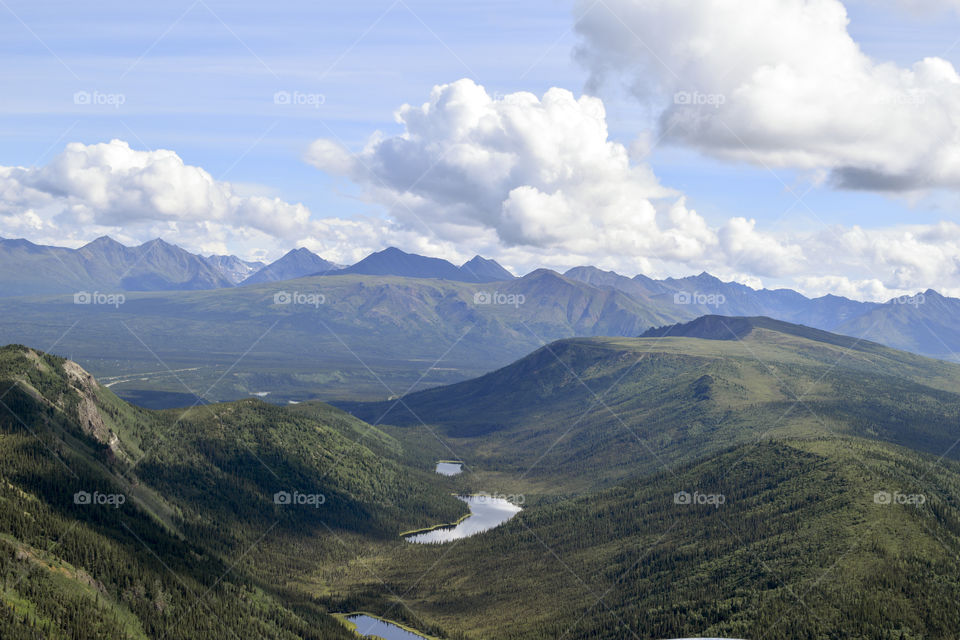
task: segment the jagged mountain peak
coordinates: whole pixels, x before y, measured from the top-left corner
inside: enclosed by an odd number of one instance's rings
[[[253,285],[299,278],[314,275],[325,275],[340,269],[335,264],[322,258],[305,247],[298,247],[290,250],[279,259],[261,268],[241,282],[241,285]]]
[[[110,247],[117,247],[128,248],[108,235],[103,235],[91,241],[82,247],[80,248]]]
[[[460,270],[465,276],[470,277],[479,282],[488,282],[513,280],[516,276],[497,262],[496,260],[485,258],[479,255],[475,255],[474,257],[460,266]]]

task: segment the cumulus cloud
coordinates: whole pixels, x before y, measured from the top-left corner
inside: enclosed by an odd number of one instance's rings
[[[756,220],[739,217],[733,217],[719,231],[720,246],[724,255],[730,258],[741,268],[753,274],[764,274],[772,276],[781,276],[794,273],[805,267],[803,250],[798,243],[773,241],[770,235],[759,232],[756,228]]]
[[[364,186],[371,197],[388,208],[392,217],[407,228],[417,229],[446,241],[461,241],[491,233],[503,246],[535,253],[559,253],[593,257],[600,255],[629,256],[681,261],[696,259],[717,242],[716,235],[699,215],[686,208],[684,198],[659,184],[648,164],[634,164],[625,146],[609,139],[604,104],[598,99],[554,87],[540,97],[522,91],[496,99],[469,79],[434,87],[428,101],[419,106],[405,105],[395,115],[404,132],[391,138],[375,132],[364,147],[355,154],[328,139],[313,142],[306,159],[325,172],[343,175]]]
[[[935,187],[960,188],[960,76],[949,61],[929,56],[908,67],[872,60],[849,35],[847,10],[839,0],[648,0],[607,0],[596,5],[580,0],[581,19],[576,26],[582,42],[577,54],[590,70],[592,86],[624,80],[634,94],[660,111],[660,128],[666,138],[720,157],[767,166],[830,171],[835,184],[848,188],[881,191],[906,191]]]
[[[538,97],[526,92],[495,98],[468,79],[435,88],[425,104],[403,107],[396,113],[404,131],[391,137],[376,133],[355,153],[328,139],[313,142],[307,158],[318,167],[356,182],[386,211],[384,217],[356,218],[316,217],[304,206],[213,178],[205,169],[188,165],[173,151],[138,151],[121,141],[89,145],[71,143],[45,167],[0,167],[0,236],[26,237],[38,242],[75,246],[105,232],[128,244],[159,236],[191,250],[251,256],[261,250],[269,260],[295,246],[305,246],[336,262],[351,263],[387,246],[462,262],[478,253],[495,258],[519,273],[542,266],[563,270],[579,264],[655,276],[682,275],[704,270],[756,286],[792,286],[814,295],[832,292],[863,299],[883,299],[932,287],[960,296],[960,225],[948,222],[874,229],[838,226],[810,233],[776,232],[740,215],[712,224],[687,205],[686,197],[661,185],[637,146],[632,154],[609,137],[602,101],[555,88]]]
[[[188,165],[172,150],[138,151],[119,139],[107,143],[93,144],[71,143],[48,164],[40,167],[0,167],[0,236],[26,236],[36,241],[57,244],[79,244],[106,233],[130,244],[159,236],[195,251],[253,253],[260,251],[271,257],[295,244],[328,251],[332,259],[353,258],[353,250],[377,249],[392,230],[384,221],[313,219],[307,207],[277,198],[247,193],[228,182],[215,180],[204,168]]]
[[[590,264],[631,274],[674,275],[705,270],[746,283],[794,286],[814,295],[837,291],[861,299],[884,299],[932,286],[960,293],[960,228],[949,223],[872,229],[835,227],[812,233],[777,233],[760,228],[755,220],[734,216],[714,227],[688,206],[685,197],[661,185],[642,157],[642,145],[637,145],[632,156],[624,146],[609,139],[603,104],[599,99],[553,88],[539,98],[526,92],[495,98],[469,79],[435,87],[426,103],[401,107],[395,114],[404,131],[393,137],[375,131],[356,153],[327,138],[313,142],[306,159],[328,173],[343,175],[363,187],[371,199],[387,208],[399,231],[416,234],[442,255],[458,255],[466,246],[493,256],[521,272],[539,265],[562,269],[578,264]]]

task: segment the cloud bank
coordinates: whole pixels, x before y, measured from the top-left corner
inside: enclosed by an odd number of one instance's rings
[[[613,266],[631,262],[635,269],[650,270],[657,264],[686,264],[702,260],[710,251],[721,246],[721,238],[696,211],[688,209],[682,195],[661,185],[648,164],[633,162],[625,146],[609,139],[603,101],[553,87],[541,97],[523,91],[496,98],[469,79],[434,87],[427,103],[402,106],[395,115],[404,132],[391,138],[374,131],[364,148],[354,153],[329,138],[313,142],[306,159],[323,171],[344,176],[364,187],[370,199],[384,206],[400,227],[418,231],[447,243],[481,245],[524,265],[596,261]],[[741,249],[740,236],[750,235],[749,242],[762,241],[752,227],[742,230],[739,220],[721,232],[733,253]],[[778,272],[775,243],[767,242],[765,260],[754,260],[754,266],[769,275]]]
[[[553,88],[540,96],[522,92],[496,98],[469,79],[435,87],[423,104],[402,106],[395,115],[403,131],[391,137],[374,131],[365,145],[354,152],[327,138],[312,142],[306,157],[316,167],[359,184],[368,199],[384,211],[383,217],[355,218],[318,217],[302,205],[260,195],[216,179],[200,167],[188,165],[172,150],[140,151],[119,140],[91,145],[71,143],[45,167],[0,167],[0,235],[75,246],[106,232],[129,244],[160,236],[194,251],[231,252],[250,258],[254,249],[269,252],[272,259],[293,246],[306,246],[327,258],[347,264],[388,245],[462,262],[477,253],[495,258],[521,273],[541,265],[561,269],[588,263],[627,274],[683,275],[704,270],[745,283],[792,286],[814,295],[832,292],[858,298],[883,299],[931,287],[960,296],[960,226],[950,222],[871,229],[837,226],[811,233],[775,233],[740,215],[711,223],[687,205],[685,196],[661,184],[646,161],[609,137],[604,106],[599,99]]]
[[[839,0],[606,0],[600,3],[578,0],[579,59],[590,69],[592,87],[609,82],[625,83],[636,96],[660,112],[660,129],[667,139],[718,157],[767,166],[829,171],[833,183],[844,188],[896,192],[942,187],[960,188],[960,76],[950,62],[938,57],[927,57],[906,68],[869,58],[849,34],[847,10]]]
[[[23,236],[40,243],[76,246],[105,233],[130,244],[160,236],[195,251],[214,253],[230,252],[274,255],[295,245],[323,249],[335,259],[355,257],[352,252],[378,248],[391,230],[386,225],[372,221],[312,218],[309,208],[274,197],[242,194],[232,183],[216,180],[202,168],[186,164],[173,150],[138,151],[119,139],[97,144],[71,143],[48,164],[40,167],[0,167],[0,236]],[[336,247],[351,244],[351,252],[339,254]]]
[[[496,99],[472,81],[466,79],[433,88],[429,101],[419,106],[403,105],[395,115],[405,132],[391,138],[375,132],[364,148],[355,154],[329,139],[313,142],[306,158],[323,171],[343,175],[360,184],[402,224],[449,241],[466,241],[478,234],[493,233],[502,245],[589,255],[607,251],[620,255],[655,256],[665,259],[683,259],[701,254],[716,238],[697,214],[687,210],[674,193],[659,184],[648,166],[632,164],[625,146],[609,140],[603,102],[554,87],[540,97],[522,91]]]
[[[416,231],[446,246],[476,246],[514,266],[593,264],[630,273],[670,274],[703,270],[747,282],[786,283],[816,295],[837,291],[859,298],[881,299],[933,286],[960,293],[959,250],[956,225],[912,226],[874,230],[836,227],[813,233],[777,234],[758,228],[756,221],[736,215],[714,227],[687,205],[684,196],[660,184],[644,158],[631,158],[625,146],[609,139],[603,101],[553,88],[540,97],[524,92],[494,98],[482,87],[467,79],[435,87],[424,104],[402,106],[394,115],[404,131],[392,137],[374,131],[363,148],[354,152],[327,138],[313,142],[306,159],[327,173],[344,176],[363,187],[369,198],[386,209],[399,228]]]

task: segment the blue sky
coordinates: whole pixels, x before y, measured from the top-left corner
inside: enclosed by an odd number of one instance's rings
[[[422,100],[433,85],[472,76],[493,91],[531,90],[540,93],[553,85],[581,88],[585,74],[571,61],[571,8],[561,3],[533,3],[518,12],[515,2],[468,2],[244,3],[191,1],[180,3],[6,3],[29,28],[10,16],[1,23],[3,56],[10,62],[3,70],[4,102],[2,164],[19,165],[46,161],[69,139],[91,143],[120,137],[138,148],[173,148],[188,162],[235,181],[265,184],[289,200],[302,201],[317,211],[356,209],[359,204],[330,191],[331,183],[300,159],[310,140],[331,133],[352,144],[361,144],[372,129],[397,130],[391,113],[402,103]],[[73,104],[73,92],[82,90],[124,94],[127,102],[119,108],[85,108]],[[284,90],[323,94],[322,108],[287,108],[273,104],[273,93]]]
[[[314,216],[380,216],[389,208],[365,195],[364,184],[320,171],[302,159],[312,140],[333,139],[356,151],[375,129],[395,136],[404,130],[392,117],[399,105],[424,103],[435,85],[470,77],[494,96],[527,90],[539,96],[553,86],[583,93],[590,71],[572,55],[581,38],[573,28],[578,9],[569,2],[422,2],[417,0],[340,3],[292,2],[269,3],[197,1],[163,3],[121,2],[82,3],[3,0],[0,13],[2,147],[0,165],[31,167],[49,163],[70,141],[91,144],[120,138],[138,150],[173,149],[187,164],[202,167],[216,179],[236,183],[237,189],[306,205]],[[756,219],[758,229],[803,231],[827,225],[882,227],[956,220],[956,194],[950,188],[896,195],[838,189],[829,182],[811,187],[809,170],[716,159],[693,147],[668,142],[655,146],[646,160],[662,184],[685,194],[687,205],[717,227],[733,215]],[[911,11],[895,2],[845,2],[850,18],[849,33],[869,57],[906,67],[929,55],[960,65],[960,20],[950,10]],[[604,101],[611,138],[629,147],[638,136],[656,126],[656,112],[624,91],[620,82],[609,82],[595,92]],[[74,104],[75,92],[122,97],[122,106]],[[277,105],[273,98],[279,90],[308,96],[319,105]],[[697,266],[667,261],[660,268],[692,272]],[[763,283],[788,280],[767,276]],[[730,273],[750,282],[750,274]],[[806,193],[798,207],[797,193]]]

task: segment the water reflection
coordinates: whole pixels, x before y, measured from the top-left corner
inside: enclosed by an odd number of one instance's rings
[[[472,514],[455,526],[432,530],[427,532],[412,535],[404,538],[408,541],[418,543],[443,543],[471,536],[491,529],[505,522],[520,512],[521,508],[505,499],[480,495],[482,496],[460,496],[459,498],[468,504]]]
[[[391,623],[363,614],[358,614],[345,618],[350,622],[356,625],[356,632],[360,635],[366,637],[378,637],[387,640],[424,640],[426,636],[418,634]]]
[[[438,462],[436,468],[436,473],[447,476],[453,476],[462,472],[462,463],[446,462]]]

